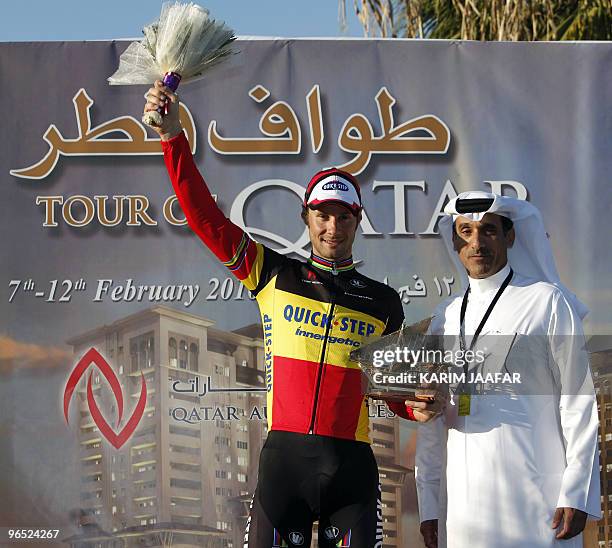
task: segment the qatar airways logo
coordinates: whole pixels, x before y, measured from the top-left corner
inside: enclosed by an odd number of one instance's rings
[[[147,389],[144,376],[141,371],[141,385],[139,399],[130,417],[123,427],[117,433],[106,420],[95,399],[92,383],[93,368],[97,368],[107,381],[114,396],[118,415],[116,428],[119,429],[123,416],[124,405],[123,392],[119,380],[111,366],[93,346],[83,356],[76,365],[69,377],[63,394],[63,410],[66,423],[69,423],[68,415],[70,400],[80,380],[89,368],[93,366],[87,378],[86,399],[91,417],[101,433],[116,449],[120,449],[131,437],[143,416],[147,400]]]

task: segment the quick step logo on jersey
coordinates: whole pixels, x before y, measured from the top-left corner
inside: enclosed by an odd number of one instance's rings
[[[317,311],[313,311],[305,307],[295,306],[289,304],[284,307],[283,315],[286,321],[299,323],[303,325],[308,324],[318,327],[325,328],[332,320],[334,328],[342,332],[348,332],[352,334],[357,334],[361,336],[368,337],[375,332],[375,325],[355,318],[344,317],[338,318],[329,318],[327,314]]]
[[[273,361],[272,354],[272,319],[266,314],[264,314],[262,319],[263,323],[265,352],[264,357],[264,363],[266,379],[266,388],[269,393],[272,389],[272,365]]]
[[[313,326],[325,328],[331,319],[327,314],[318,311],[314,312],[308,308],[287,304],[283,312],[284,317],[287,321],[313,325]]]

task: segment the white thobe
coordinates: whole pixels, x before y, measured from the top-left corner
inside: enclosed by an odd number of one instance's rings
[[[525,382],[541,383],[533,391],[534,395],[473,395],[470,415],[458,416],[458,396],[451,397],[443,415],[419,427],[416,457],[416,479],[421,521],[438,519],[440,533],[439,546],[474,548],[582,547],[582,534],[570,540],[557,541],[551,524],[556,507],[571,507],[587,512],[592,518],[599,519],[601,514],[599,476],[597,407],[580,320],[556,286],[528,279],[516,273],[485,324],[477,345],[497,334],[510,336],[497,339],[504,340],[531,335],[536,350],[518,364]],[[470,291],[464,326],[468,348],[481,319],[509,271],[507,267],[488,279],[470,280]],[[461,301],[460,297],[442,304],[435,313],[430,329],[433,334],[455,335],[459,333]],[[538,352],[539,341],[546,341],[549,352]]]

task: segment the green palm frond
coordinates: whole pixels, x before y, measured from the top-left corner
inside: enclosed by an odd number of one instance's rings
[[[612,0],[353,0],[353,7],[364,29],[366,36],[461,39],[474,40],[612,40]],[[339,9],[346,14],[346,0],[339,0]]]

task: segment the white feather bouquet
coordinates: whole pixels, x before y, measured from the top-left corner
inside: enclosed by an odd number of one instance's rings
[[[162,79],[165,85],[175,92],[181,80],[187,82],[195,80],[203,76],[207,70],[234,53],[231,44],[235,38],[234,32],[222,23],[210,18],[208,11],[195,3],[164,3],[159,20],[143,29],[144,39],[140,41],[131,43],[121,56],[118,69],[108,80],[111,85],[151,84],[158,79]],[[147,112],[143,117],[143,122],[149,125],[158,126],[162,124],[162,108],[157,111]]]

